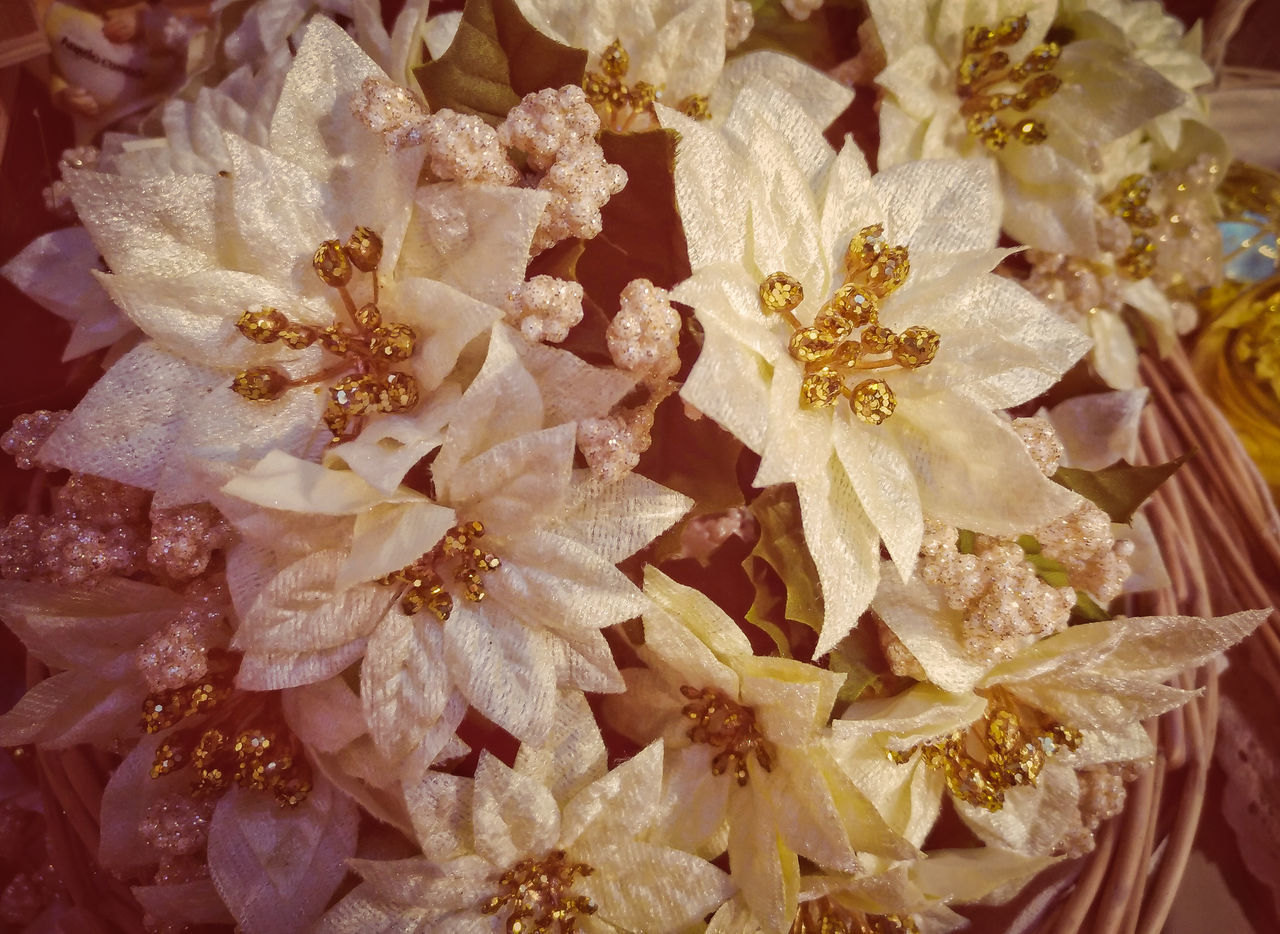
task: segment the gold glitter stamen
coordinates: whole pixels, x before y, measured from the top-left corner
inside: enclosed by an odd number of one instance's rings
[[[763,312],[780,316],[793,330],[787,346],[791,357],[805,367],[800,389],[800,402],[809,409],[833,406],[842,395],[849,399],[851,410],[864,424],[881,425],[894,411],[898,402],[892,389],[883,378],[863,379],[851,388],[845,381],[858,372],[888,368],[917,369],[933,362],[940,344],[940,335],[925,326],[913,326],[898,334],[879,323],[880,303],[905,283],[911,271],[908,248],[885,242],[883,225],[877,224],[862,228],[850,241],[845,256],[846,280],[820,309],[812,324],[806,325],[794,314],[805,298],[802,284],[787,272],[773,272],[760,283],[759,294]]]
[[[209,672],[200,680],[169,691],[151,693],[143,700],[142,725],[147,733],[156,733],[195,717],[200,722],[175,730],[156,750],[150,771],[152,779],[190,768],[194,780],[188,791],[194,799],[221,794],[234,783],[246,788],[271,793],[282,807],[297,806],[311,790],[311,771],[279,713],[269,710],[268,694],[239,691],[232,684],[239,664],[231,654],[214,650],[209,653]]]
[[[1047,140],[1048,132],[1042,121],[1029,118],[1018,119],[1012,124],[1001,118],[1002,112],[1015,111],[1025,113],[1056,93],[1062,82],[1052,71],[1061,53],[1060,47],[1052,42],[1037,45],[1016,65],[1012,64],[1007,48],[1017,43],[1024,37],[1029,26],[1029,19],[1025,14],[1004,19],[995,29],[982,25],[970,27],[966,33],[962,59],[956,71],[956,86],[968,134],[979,138],[990,151],[1001,151],[1012,138],[1025,145],[1037,145]]]
[[[509,912],[505,924],[507,934],[572,934],[578,930],[578,916],[595,914],[597,907],[586,895],[573,895],[570,890],[578,877],[591,875],[594,871],[589,865],[569,861],[564,850],[553,850],[541,857],[522,860],[503,873],[498,882],[498,892],[479,905],[482,914],[493,915],[505,910]]]
[[[1155,272],[1157,258],[1156,245],[1146,231],[1160,222],[1158,217],[1148,204],[1156,180],[1150,175],[1132,174],[1123,179],[1114,189],[1102,198],[1103,207],[1126,223],[1130,233],[1130,242],[1124,253],[1117,259],[1116,266],[1125,277],[1136,280],[1147,278]]]
[[[446,588],[439,569],[443,565],[453,564],[452,579],[461,585],[462,594],[469,602],[480,602],[488,595],[482,583],[484,574],[500,567],[501,561],[497,556],[478,547],[474,542],[485,535],[485,528],[478,520],[454,526],[434,548],[409,565],[381,579],[383,585],[400,585],[405,588],[401,597],[401,608],[408,615],[414,615],[424,609],[429,610],[442,622],[448,619],[453,609],[453,597]]]
[[[829,895],[801,903],[797,916],[790,929],[788,934],[919,934],[919,928],[911,916],[895,914],[873,914],[845,905]]]
[[[1035,786],[1048,757],[1064,749],[1076,751],[1083,739],[1081,732],[1049,720],[1007,698],[991,700],[982,719],[966,730],[959,730],[939,740],[888,753],[890,760],[902,765],[919,751],[928,767],[942,773],[951,794],[966,802],[993,812],[1003,809],[1006,791],[1019,786]]]
[[[663,89],[641,80],[628,85],[625,79],[630,67],[630,57],[617,38],[601,54],[600,71],[587,71],[584,75],[582,85],[588,100],[597,111],[607,127],[620,132],[647,130],[658,126],[652,105],[663,99]],[[708,99],[704,94],[690,94],[675,105],[676,109],[696,120],[706,120],[711,118]]]
[[[390,370],[390,364],[409,359],[417,350],[417,333],[407,325],[386,321],[378,307],[379,281],[377,273],[384,247],[378,234],[365,226],[357,227],[344,245],[337,240],[327,240],[317,248],[311,265],[322,282],[338,292],[353,327],[337,324],[322,329],[291,321],[275,307],[244,310],[236,324],[241,336],[259,345],[279,342],[296,351],[318,344],[325,352],[341,358],[341,363],[309,376],[291,377],[277,366],[253,366],[236,375],[230,388],[244,399],[265,403],[280,398],[288,390],[312,383],[336,380],[329,388],[329,401],[321,417],[336,444],[357,435],[364,416],[380,413],[393,414],[410,411],[419,403],[419,389],[412,374]],[[348,288],[356,271],[371,276],[372,300],[359,306]]]
[[[720,750],[712,760],[712,774],[720,775],[731,769],[738,786],[745,786],[749,779],[747,760],[753,752],[758,763],[766,771],[771,771],[773,762],[772,747],[757,727],[754,711],[731,700],[718,690],[711,688],[700,689],[686,685],[680,687],[681,695],[692,702],[682,707],[682,713],[696,724],[686,734],[693,742],[705,744]]]

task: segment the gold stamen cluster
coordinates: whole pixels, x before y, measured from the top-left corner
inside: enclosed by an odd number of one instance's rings
[[[891,751],[888,758],[899,764],[906,763],[916,751],[921,751],[925,764],[943,774],[950,793],[966,802],[993,812],[1002,810],[1007,790],[1021,785],[1034,786],[1049,756],[1062,749],[1076,750],[1083,739],[1079,731],[1051,722],[1025,724],[1014,706],[989,705],[982,721],[965,731],[957,731],[938,741],[922,744],[900,752]]]
[[[592,875],[593,869],[586,864],[570,862],[564,850],[554,850],[539,858],[522,860],[502,874],[498,882],[500,891],[482,903],[479,910],[489,916],[509,908],[505,926],[507,934],[573,934],[578,931],[578,915],[593,915],[598,907],[586,896],[569,894],[576,877]]]
[[[1054,41],[1037,45],[1015,66],[1006,49],[1022,39],[1030,23],[1026,14],[1003,19],[994,29],[984,26],[973,26],[967,30],[964,42],[964,55],[957,69],[957,88],[968,132],[981,140],[989,150],[997,151],[1004,148],[1012,137],[1027,146],[1045,142],[1048,134],[1043,122],[1023,116],[1014,117],[1012,124],[1001,118],[1001,113],[1012,111],[1023,114],[1054,94],[1062,83],[1052,72],[1062,51]]]
[[[731,700],[718,690],[710,688],[699,689],[686,685],[680,688],[682,695],[692,702],[682,707],[682,713],[696,724],[687,733],[691,741],[708,745],[720,750],[713,759],[711,770],[714,775],[724,774],[732,765],[732,772],[739,786],[745,786],[749,779],[746,760],[753,752],[759,765],[767,771],[771,771],[773,762],[772,746],[759,730],[753,710]]]
[[[1136,280],[1147,278],[1156,270],[1156,244],[1147,232],[1161,220],[1148,204],[1155,182],[1151,176],[1133,173],[1121,181],[1118,186],[1102,199],[1103,206],[1114,215],[1124,220],[1131,234],[1130,244],[1116,262],[1117,269],[1128,278]]]
[[[237,691],[232,684],[237,665],[231,654],[215,650],[209,653],[209,674],[197,682],[177,689],[148,695],[143,704],[143,726],[147,733],[157,733],[193,716],[206,714],[201,723],[178,730],[156,749],[150,773],[154,779],[190,767],[195,779],[188,792],[197,799],[220,794],[234,783],[246,788],[272,793],[282,806],[297,806],[311,789],[311,772],[281,716],[266,709],[268,695]]]
[[[828,897],[822,897],[801,903],[797,916],[788,934],[919,934],[919,928],[911,916],[894,914],[876,915],[849,908]]]
[[[871,425],[880,425],[896,410],[896,395],[883,378],[867,378],[849,388],[846,380],[857,372],[895,366],[913,370],[932,363],[941,341],[938,334],[925,326],[911,326],[899,334],[879,323],[879,303],[907,280],[910,266],[907,247],[885,243],[882,224],[864,227],[850,242],[845,258],[846,274],[845,282],[823,306],[811,325],[805,325],[793,314],[804,298],[801,283],[786,272],[774,272],[762,282],[759,292],[763,310],[782,316],[794,329],[789,342],[789,354],[805,368],[800,394],[802,404],[812,408],[830,407],[843,395],[859,419]]]
[[[427,608],[442,622],[448,619],[453,609],[453,597],[446,588],[438,569],[441,564],[451,562],[455,563],[452,578],[462,585],[463,595],[471,602],[480,602],[487,594],[483,585],[483,573],[499,568],[501,563],[499,558],[477,546],[474,542],[485,535],[485,528],[478,520],[454,526],[434,548],[409,565],[381,579],[381,583],[388,585],[398,584],[406,587],[401,599],[401,607],[408,616]]]
[[[336,379],[329,387],[329,401],[322,416],[335,444],[357,435],[362,417],[376,413],[403,413],[415,408],[419,400],[418,384],[411,374],[391,369],[392,364],[408,359],[416,350],[417,334],[407,325],[385,321],[378,306],[378,270],[383,250],[381,238],[367,227],[357,227],[345,245],[334,239],[323,242],[314,254],[313,267],[320,280],[340,293],[352,325],[336,324],[322,329],[291,321],[274,307],[243,311],[236,328],[246,339],[259,344],[280,342],[297,351],[318,343],[325,351],[341,358],[341,363],[305,378],[295,379],[274,366],[255,366],[236,375],[231,387],[238,395],[253,401],[273,401],[293,387]],[[372,300],[358,307],[347,286],[356,270],[372,274]]]
[[[642,80],[629,85],[624,80],[629,69],[630,57],[617,38],[601,54],[600,72],[586,71],[582,85],[588,100],[597,110],[609,126],[620,131],[645,128],[634,123],[642,114],[652,118],[653,103],[662,98],[662,89]],[[705,120],[711,117],[707,96],[695,94],[685,97],[675,108],[696,120]]]

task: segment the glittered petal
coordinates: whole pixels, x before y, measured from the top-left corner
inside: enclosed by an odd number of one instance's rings
[[[352,105],[366,77],[383,78],[383,73],[343,30],[327,19],[316,17],[310,24],[284,84],[270,130],[271,149],[303,167],[323,183],[329,194],[323,208],[333,231],[329,236],[344,238],[359,224],[371,227],[384,238],[386,268],[394,267],[411,208],[409,196],[414,189],[425,151],[420,147],[388,152],[380,135],[368,129],[353,112]]]
[[[63,173],[79,218],[111,270],[119,273],[153,275],[177,275],[220,267],[218,222],[215,218],[215,179],[204,176],[176,176],[148,179],[135,179],[89,171],[70,171]]]

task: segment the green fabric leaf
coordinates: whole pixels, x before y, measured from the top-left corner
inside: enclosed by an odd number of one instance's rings
[[[448,108],[461,113],[476,114],[493,126],[499,124],[524,95],[543,89],[581,84],[588,52],[563,45],[537,31],[521,14],[514,0],[467,0],[455,40],[441,57],[414,70],[432,111]]]
[[[765,632],[776,645],[779,657],[792,658],[790,642],[783,627],[773,620],[785,618],[785,589],[776,575],[763,560],[750,557],[743,561],[743,567],[752,583],[754,591],[753,602],[744,615],[745,621]]]
[[[883,653],[874,627],[864,621],[834,647],[827,657],[829,670],[846,674],[846,679],[837,696],[836,716],[843,712],[840,705],[852,703],[867,692],[875,692],[881,687],[885,673]]]
[[[785,601],[781,609],[783,618],[805,626],[816,632],[820,631],[823,618],[823,602],[818,587],[817,571],[802,533],[799,503],[793,485],[780,485],[767,488],[749,507],[759,523],[760,535],[755,546],[742,565],[754,582],[759,582],[761,574],[752,566],[761,561],[776,573],[785,590]],[[752,615],[763,619],[772,608],[774,622],[780,622],[776,614],[776,599],[757,585],[756,596],[746,617],[752,622]]]
[[[603,228],[601,234],[587,242],[577,265],[578,280],[590,298],[611,316],[617,311],[619,293],[629,281],[642,277],[667,290],[691,275],[685,235],[677,207],[674,180],[674,163],[678,133],[660,129],[637,133],[601,132],[599,139],[606,160],[623,168],[629,177],[625,188],[602,208]]]
[[[1107,467],[1094,471],[1061,466],[1051,479],[1061,485],[1087,498],[1108,514],[1113,522],[1129,524],[1140,505],[1192,455],[1192,451],[1164,464],[1147,466],[1134,466],[1121,459]]]
[[[1107,621],[1113,618],[1104,608],[1099,605],[1084,591],[1076,589],[1077,602],[1071,612],[1070,625],[1083,623]]]

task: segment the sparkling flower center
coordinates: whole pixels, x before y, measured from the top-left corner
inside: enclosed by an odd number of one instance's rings
[[[1003,19],[994,29],[982,25],[970,27],[966,32],[963,57],[956,71],[956,85],[968,133],[980,139],[991,152],[1004,149],[1011,137],[1026,145],[1035,145],[1046,141],[1048,134],[1043,122],[1021,116],[1060,89],[1061,81],[1052,71],[1062,51],[1054,41],[1035,46],[1018,65],[1013,65],[1006,49],[1022,39],[1029,25],[1026,14]]]
[[[919,928],[910,916],[893,914],[877,915],[849,908],[826,897],[804,901],[788,934],[919,934]]]
[[[498,881],[498,893],[485,900],[480,907],[482,914],[493,915],[507,909],[506,931],[510,934],[572,934],[578,930],[578,916],[595,914],[597,907],[588,897],[569,893],[577,877],[592,875],[593,869],[586,864],[570,862],[564,850],[554,850],[539,858],[522,860],[505,872]]]
[[[334,444],[358,435],[364,417],[376,413],[404,413],[416,408],[419,400],[418,384],[411,374],[391,369],[392,364],[409,358],[416,352],[417,333],[406,325],[384,321],[378,305],[378,268],[383,250],[381,238],[368,227],[357,227],[345,245],[334,239],[320,244],[313,258],[313,267],[322,282],[338,291],[353,325],[336,324],[322,329],[291,321],[274,307],[243,311],[236,328],[246,339],[259,344],[279,342],[299,351],[317,343],[326,351],[340,358],[341,362],[308,377],[295,379],[273,366],[253,367],[238,374],[231,385],[234,392],[251,401],[273,401],[293,387],[336,379],[329,387],[329,400],[322,417]],[[347,286],[356,270],[372,274],[372,301],[358,307]]]
[[[1156,270],[1156,243],[1148,232],[1160,222],[1160,218],[1148,204],[1156,181],[1150,175],[1132,174],[1121,181],[1117,187],[1103,197],[1102,204],[1110,213],[1124,221],[1128,227],[1131,237],[1130,244],[1116,262],[1118,270],[1128,278],[1137,280],[1149,277]]]
[[[699,689],[686,685],[680,688],[682,695],[691,702],[682,708],[682,713],[696,724],[686,734],[692,742],[709,745],[720,750],[712,761],[711,771],[716,776],[723,774],[731,768],[738,785],[745,786],[749,779],[746,760],[753,752],[761,767],[768,771],[772,768],[773,758],[771,745],[761,732],[756,722],[754,711],[731,700],[718,690],[710,688]]]
[[[153,779],[189,767],[196,778],[188,793],[195,799],[221,794],[233,783],[250,789],[272,793],[281,806],[292,807],[302,802],[311,789],[310,770],[280,712],[270,706],[271,694],[238,691],[233,684],[238,665],[233,655],[215,650],[209,652],[209,669],[205,677],[176,689],[150,693],[142,704],[142,725],[147,733],[156,733],[199,715],[199,723],[176,730],[157,749],[150,772]]]
[[[942,773],[950,792],[959,799],[993,812],[1002,810],[1007,790],[1020,785],[1035,786],[1048,757],[1063,749],[1076,750],[1084,737],[1079,731],[1048,720],[1014,702],[1001,700],[990,703],[982,719],[966,730],[957,731],[942,739],[900,751],[890,751],[888,755],[892,761],[903,765],[919,750],[928,766]]]
[[[803,405],[813,408],[832,407],[840,396],[848,398],[854,414],[867,424],[880,425],[896,410],[896,396],[884,378],[867,378],[848,388],[847,379],[858,372],[896,366],[913,370],[932,363],[941,342],[938,333],[924,326],[911,326],[899,334],[879,323],[879,302],[905,283],[910,267],[907,247],[885,243],[882,224],[863,228],[850,242],[845,258],[846,274],[845,282],[824,305],[811,325],[804,325],[793,312],[804,300],[802,283],[785,272],[775,272],[764,279],[759,290],[763,310],[780,315],[794,330],[789,342],[789,354],[805,368],[799,396]]]
[[[583,85],[587,98],[608,126],[619,132],[643,130],[655,127],[657,122],[653,112],[653,103],[662,99],[663,89],[641,80],[629,85],[624,80],[629,69],[630,58],[620,41],[615,39],[601,55],[600,71],[588,71],[584,74]],[[692,94],[681,100],[676,109],[695,119],[706,120],[711,116],[706,95]]]
[[[483,574],[499,567],[501,563],[497,556],[478,547],[474,542],[485,535],[485,528],[478,520],[457,525],[448,532],[435,547],[411,564],[381,579],[381,583],[389,585],[403,585],[405,589],[401,597],[401,609],[409,616],[428,608],[441,622],[448,620],[453,608],[453,597],[445,587],[442,569],[461,585],[463,594],[468,601],[479,602],[487,595],[483,585]]]

